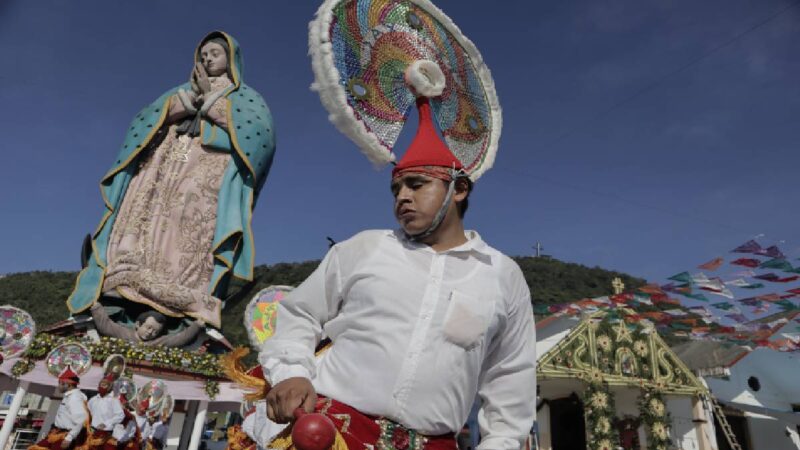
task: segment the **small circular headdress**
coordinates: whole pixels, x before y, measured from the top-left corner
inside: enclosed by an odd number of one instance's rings
[[[395,161],[394,146],[414,104],[430,104],[433,121],[437,124],[447,146],[471,180],[476,181],[493,163],[498,145],[502,123],[501,111],[491,75],[476,47],[443,12],[427,0],[326,0],[319,9],[309,29],[309,47],[315,79],[314,87],[337,128],[357,144],[365,155],[379,168]],[[424,97],[428,102],[417,102]]]
[[[124,373],[126,366],[126,361],[123,355],[119,354],[111,354],[105,361],[103,365],[103,372],[105,377],[110,377],[112,381],[116,380]]]
[[[161,418],[163,422],[166,422],[172,414],[174,410],[175,402],[171,395],[167,394],[162,401],[161,412]]]
[[[31,344],[35,336],[36,332],[35,322],[29,313],[18,308],[9,305],[5,305],[0,308],[0,363],[5,359],[9,359],[22,355],[28,348]]]
[[[137,387],[132,379],[125,377],[121,377],[114,381],[113,388],[115,396],[120,397],[125,397],[127,403],[133,402],[137,395]]]
[[[62,344],[54,348],[47,356],[45,360],[45,364],[49,373],[54,377],[58,377],[68,369],[79,377],[86,373],[90,369],[92,360],[91,354],[88,348],[81,344],[72,342]]]

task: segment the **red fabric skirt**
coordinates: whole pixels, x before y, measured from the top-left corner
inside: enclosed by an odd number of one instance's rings
[[[48,435],[42,440],[28,448],[30,450],[61,450],[61,444],[68,433],[68,430],[64,430],[53,426],[48,433]],[[69,450],[75,449],[77,447],[84,444],[86,436],[85,429],[82,429],[79,435],[72,442],[68,449]]]
[[[87,438],[85,447],[81,450],[117,450],[117,441],[112,436],[112,432],[104,430],[92,430],[89,437]]]
[[[453,433],[436,436],[427,436],[405,428],[401,425],[384,418],[368,416],[345,404],[329,398],[320,397],[316,410],[331,419],[344,439],[349,449],[356,450],[363,450],[369,445],[381,450],[457,450],[456,440]]]

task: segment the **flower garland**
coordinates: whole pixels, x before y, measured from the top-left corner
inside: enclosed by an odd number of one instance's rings
[[[613,425],[615,410],[614,396],[606,383],[601,382],[589,382],[588,386],[584,393],[583,399],[585,411],[586,426],[590,437],[589,439],[588,448],[592,450],[614,450],[618,447],[619,438],[617,430]]]
[[[671,418],[666,409],[663,393],[655,389],[645,389],[639,398],[638,403],[641,419],[647,430],[648,444],[648,450],[667,450],[671,444],[671,440],[669,437],[669,431],[671,424]]]
[[[33,369],[35,365],[34,361],[28,358],[23,358],[18,361],[12,366],[11,373],[14,378],[18,378],[25,374],[29,372]]]
[[[157,346],[148,346],[111,337],[101,337],[97,343],[86,337],[66,337],[56,336],[46,333],[39,333],[24,355],[29,360],[40,360],[45,358],[54,347],[66,342],[80,342],[88,347],[94,361],[102,362],[109,356],[113,354],[122,354],[130,364],[143,363],[154,367],[185,372],[210,377],[223,378],[224,374],[219,364],[219,359],[217,355],[187,351],[177,348]],[[20,360],[18,364],[25,360]]]
[[[214,400],[216,396],[220,390],[218,381],[212,380],[206,380],[205,384],[204,389],[207,395],[210,400]]]

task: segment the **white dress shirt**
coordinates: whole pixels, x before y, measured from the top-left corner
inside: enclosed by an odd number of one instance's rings
[[[86,408],[86,395],[76,388],[65,393],[61,403],[57,411],[54,426],[61,429],[69,430],[66,440],[70,441],[74,440],[80,433],[88,416]]]
[[[262,400],[255,403],[255,410],[245,416],[242,423],[242,429],[252,441],[256,443],[257,450],[264,450],[263,444],[268,443],[288,425],[284,424],[277,424],[269,420],[267,416],[267,411],[266,402]]]
[[[124,422],[116,425],[113,430],[112,437],[118,441],[118,443],[125,443],[129,441],[134,438],[136,434],[137,424],[135,419],[130,419],[124,425]]]
[[[466,244],[439,253],[426,245],[408,241],[401,231],[377,230],[361,233],[333,247],[313,274],[279,303],[275,334],[265,343],[258,357],[272,386],[292,376],[310,377],[317,392],[350,405],[366,414],[386,417],[424,434],[435,435],[459,431],[467,418],[477,392],[483,402],[480,424],[483,437],[479,449],[519,448],[527,436],[535,418],[535,334],[529,289],[517,264],[483,242],[477,233],[468,231]],[[334,342],[330,349],[315,360],[313,349],[324,333]]]
[[[166,443],[168,428],[163,422],[159,420],[153,423],[148,429],[148,434],[146,439],[151,439],[156,440],[162,444],[162,445]]]
[[[124,412],[118,397],[113,394],[113,392],[109,392],[105,397],[98,394],[91,398],[88,403],[88,407],[91,415],[91,427],[97,430],[113,431],[115,426],[124,420]]]
[[[139,427],[140,437],[142,441],[146,440],[150,434],[150,428],[151,426],[146,416],[139,416],[138,414],[134,413],[137,426]]]

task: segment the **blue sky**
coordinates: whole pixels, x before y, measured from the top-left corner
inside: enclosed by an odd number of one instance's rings
[[[500,1],[442,0],[436,2],[478,46],[493,72],[504,113],[504,128],[496,166],[476,184],[466,225],[479,231],[487,242],[509,255],[527,255],[538,240],[558,259],[623,271],[657,281],[718,256],[758,234],[764,246],[779,242],[786,253],[800,255],[798,188],[800,93],[800,5],[784,0],[650,0]],[[363,229],[393,227],[388,169],[377,173],[351,143],[334,129],[310,84],[313,78],[307,53],[307,25],[318,5],[315,1],[241,1],[236,9],[222,8],[222,1],[34,2],[15,0],[0,3],[0,119],[3,143],[0,152],[0,249],[0,274],[38,269],[78,270],[81,237],[95,228],[103,210],[97,183],[113,161],[131,117],[165,90],[187,80],[196,42],[209,31],[220,28],[234,35],[243,47],[245,81],[263,95],[274,114],[278,138],[276,159],[254,215],[258,264],[321,258],[327,248],[326,235],[340,241]]]

